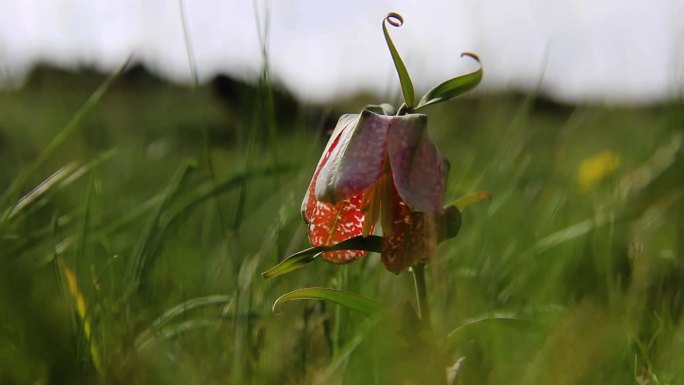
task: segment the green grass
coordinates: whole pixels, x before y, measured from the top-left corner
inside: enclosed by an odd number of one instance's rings
[[[457,100],[428,109],[431,134],[452,165],[446,200],[484,189],[495,198],[466,208],[460,235],[443,243],[427,273],[436,344],[429,336],[408,336],[405,331],[412,320],[405,307],[415,302],[411,275],[390,275],[374,255],[344,267],[319,261],[287,275],[264,281],[259,275],[284,257],[309,246],[299,212],[301,200],[325,141],[324,118],[311,120],[312,107],[303,106],[284,124],[263,110],[262,93],[254,92],[240,110],[224,105],[208,88],[184,89],[153,81],[117,80],[70,134],[67,125],[103,78],[88,74],[76,78],[52,73],[36,78],[20,91],[0,93],[0,186],[4,198],[0,211],[0,384],[104,383],[109,384],[374,384],[392,373],[402,378],[441,369],[464,356],[458,384],[684,384],[684,262],[683,157],[684,113],[681,103],[647,107],[556,106],[527,96],[493,95]],[[329,303],[310,301],[283,303],[279,315],[270,311],[275,299],[288,291],[312,285],[347,290],[395,308],[394,318],[367,318]],[[582,161],[608,150],[620,157],[617,168],[583,192],[576,178]],[[41,165],[34,162],[54,138],[68,134]],[[80,294],[70,289],[67,270],[72,271]],[[270,118],[276,119],[275,141],[268,135]],[[79,315],[76,299],[81,295],[86,306]],[[381,102],[362,98],[353,105]],[[9,186],[21,181],[15,194]],[[45,181],[44,190],[30,191]]]

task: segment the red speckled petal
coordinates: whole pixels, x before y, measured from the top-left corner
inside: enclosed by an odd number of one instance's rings
[[[336,203],[354,197],[370,187],[379,177],[383,171],[386,150],[387,132],[392,117],[376,114],[365,109],[359,116],[357,122],[349,126],[341,133],[339,143],[335,148],[331,150],[330,158],[321,169],[315,188],[315,194],[318,200],[335,204]]]
[[[339,134],[331,138],[313,176],[302,203],[302,214],[308,227],[309,240],[313,246],[322,246],[333,245],[350,238],[361,235],[363,226],[364,216],[361,209],[363,193],[338,203],[337,205],[318,201],[315,196],[314,190],[319,173],[330,157],[331,153],[339,143],[341,135]],[[324,253],[322,258],[335,263],[347,263],[363,257],[367,252],[358,250],[344,250]]]
[[[313,246],[329,246],[362,234],[364,215],[361,210],[362,194],[356,196],[335,205],[314,200],[312,200],[306,214],[310,214],[308,226],[309,240]],[[334,263],[348,263],[360,258],[367,253],[361,250],[343,250],[323,253],[323,258]]]
[[[422,114],[412,114],[403,116],[393,117],[388,133],[387,148],[395,185],[402,199],[413,211],[428,212],[436,212],[441,209],[448,170],[448,165],[429,136],[427,129],[427,117]]]
[[[433,214],[421,212],[411,212],[407,204],[402,201],[396,189],[393,189],[392,214],[392,233],[383,237],[381,256],[383,262],[388,271],[398,274],[410,266],[418,259],[428,260],[433,254],[436,247],[437,235]]]

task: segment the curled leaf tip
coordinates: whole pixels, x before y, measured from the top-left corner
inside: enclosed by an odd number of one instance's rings
[[[382,26],[385,39],[396,69],[400,81],[405,102],[409,108],[413,107],[415,101],[414,88],[406,67],[391,38],[387,29],[387,23],[394,27],[401,27],[404,21],[403,17],[399,14],[395,12],[390,12],[383,20]]]
[[[481,62],[479,58],[479,56],[474,53],[470,52],[464,52],[462,53],[461,53],[460,57],[462,57],[466,56],[471,58],[475,60],[480,64]]]
[[[438,85],[426,93],[415,108],[417,110],[430,105],[451,99],[464,93],[476,87],[481,81],[483,74],[483,70],[481,62],[478,56],[471,52],[463,52],[460,56],[462,57],[467,56],[477,61],[479,68],[473,72],[450,79]]]
[[[399,14],[395,12],[391,12],[385,17],[385,21],[395,27],[400,27],[402,26],[404,21],[402,16]]]

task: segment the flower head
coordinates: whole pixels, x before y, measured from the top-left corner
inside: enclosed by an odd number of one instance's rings
[[[390,115],[384,106],[379,107],[386,114],[381,114],[365,109],[359,114],[347,114],[340,118],[319,162],[302,204],[302,214],[308,226],[310,243],[315,247],[328,247],[356,237],[371,235],[379,219],[383,232],[381,257],[388,270],[398,273],[410,266],[419,258],[426,259],[431,256],[441,231],[453,237],[461,223],[455,227],[438,229],[444,219],[459,209],[443,211],[442,206],[448,168],[448,163],[440,154],[427,133],[427,115],[412,112],[431,105],[451,99],[475,87],[482,79],[482,68],[468,74],[447,80],[428,91],[417,103],[411,78],[388,32],[387,25],[398,27],[403,24],[403,18],[398,13],[390,13],[383,21],[383,33],[400,81],[405,102],[397,115]],[[337,263],[347,263],[362,257],[367,252],[360,250],[328,250],[322,253],[324,259]],[[471,53],[462,53],[467,56],[479,62],[478,57]]]
[[[429,258],[436,243],[435,219],[442,209],[443,197],[448,169],[448,164],[438,151],[427,132],[427,117],[422,114],[412,114],[392,116],[377,114],[366,109],[359,114],[349,114],[341,117],[319,162],[302,204],[302,214],[308,226],[310,243],[314,246],[329,246],[359,235],[367,236],[372,233],[376,222],[380,220],[383,232],[382,259],[388,270],[397,273],[412,265],[417,258]],[[327,260],[337,263],[347,263],[362,257],[366,252],[358,250],[327,251],[322,256]]]

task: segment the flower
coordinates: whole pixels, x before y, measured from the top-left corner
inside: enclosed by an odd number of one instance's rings
[[[359,114],[348,114],[341,117],[320,159],[302,203],[302,214],[308,226],[309,240],[313,246],[329,246],[359,235],[367,236],[373,233],[374,227],[379,218],[383,231],[382,260],[388,270],[397,273],[412,265],[418,258],[425,259],[430,257],[435,247],[437,238],[436,219],[441,212],[447,173],[449,166],[428,135],[426,114],[412,114],[392,116],[377,114],[366,109]],[[366,252],[359,250],[326,251],[322,258],[335,263],[347,263],[363,257]]]
[[[606,150],[602,152],[584,159],[578,167],[576,179],[579,185],[581,192],[586,193],[590,191],[600,182],[613,173],[619,168],[620,162],[620,154],[610,150]]]

